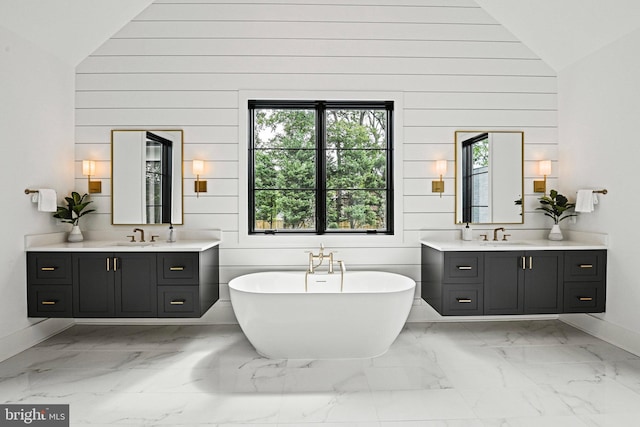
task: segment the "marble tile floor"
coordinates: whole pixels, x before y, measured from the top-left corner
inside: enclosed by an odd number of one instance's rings
[[[70,404],[71,426],[176,426],[273,427],[280,426],[381,427],[572,426],[640,426],[640,358],[558,321],[507,321],[463,323],[409,323],[387,353],[375,358],[355,360],[271,360],[258,356],[237,325],[159,326],[75,326],[0,364],[0,401],[7,403],[42,404]]]

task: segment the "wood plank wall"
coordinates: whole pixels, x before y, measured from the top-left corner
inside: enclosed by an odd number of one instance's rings
[[[238,274],[267,269],[305,269],[304,244],[281,248],[276,237],[260,245],[244,243],[240,236],[247,231],[240,218],[240,172],[246,154],[240,151],[239,110],[247,107],[238,103],[240,90],[395,92],[402,94],[402,140],[397,140],[405,158],[395,177],[402,182],[403,195],[395,214],[402,216],[401,240],[391,245],[346,238],[340,246],[341,256],[352,269],[377,269],[400,272],[420,281],[419,235],[426,230],[454,230],[454,131],[464,129],[521,130],[525,132],[525,224],[508,228],[535,229],[549,227],[537,212],[537,195],[532,192],[536,159],[552,159],[554,171],[548,185],[554,186],[557,167],[557,97],[555,72],[472,0],[251,0],[234,2],[219,0],[157,0],[79,65],[76,74],[76,177],[79,190],[87,183],[81,172],[81,159],[98,159],[98,179],[103,181],[103,194],[93,196],[99,212],[91,217],[91,229],[110,229],[110,130],[129,128],[184,128],[184,160],[205,158],[209,192],[196,199],[190,167],[185,167],[185,228],[222,228],[225,240],[221,247],[222,281],[226,283]],[[435,160],[443,158],[449,161],[444,197],[431,193]]]

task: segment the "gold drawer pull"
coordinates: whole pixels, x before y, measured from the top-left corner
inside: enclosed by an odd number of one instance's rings
[[[580,264],[579,267],[582,268],[593,268],[593,264]]]
[[[170,304],[173,305],[184,305],[185,301],[186,300],[183,299],[179,300],[174,300],[170,301]]]
[[[182,266],[176,266],[174,267],[170,267],[169,271],[183,271],[184,269],[184,267]]]
[[[41,305],[56,305],[57,303],[57,301],[41,301]]]
[[[587,302],[589,301],[593,301],[593,298],[591,297],[578,297],[579,301]]]
[[[43,267],[42,266],[41,271],[54,271],[58,268],[56,267]]]
[[[472,270],[472,267],[470,266],[457,266],[458,270]]]
[[[467,298],[457,298],[457,302],[460,303],[471,303],[472,301],[471,299]]]

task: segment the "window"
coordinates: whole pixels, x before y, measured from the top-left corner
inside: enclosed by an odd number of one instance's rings
[[[250,100],[248,104],[250,125],[249,140],[249,232],[253,234],[262,233],[372,233],[393,234],[392,129],[393,102],[268,101],[264,100]]]
[[[463,187],[462,207],[463,213],[462,221],[468,223],[484,223],[491,222],[489,219],[489,207],[488,192],[487,188],[489,184],[489,141],[487,132],[479,135],[462,142],[462,178],[464,182]]]

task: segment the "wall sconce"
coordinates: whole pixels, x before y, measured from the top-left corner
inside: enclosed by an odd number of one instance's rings
[[[207,192],[207,180],[199,180],[199,176],[204,173],[204,160],[192,160],[192,171],[195,176],[196,174],[196,180],[194,184],[194,190],[196,193],[197,197],[199,197],[199,193],[203,192]]]
[[[443,180],[443,175],[445,175],[447,171],[447,160],[436,160],[436,172],[439,176],[439,181],[432,181],[432,192],[436,193],[440,193],[440,197],[442,197],[442,193],[445,191],[444,181]]]
[[[542,160],[538,162],[539,175],[544,175],[544,180],[540,181],[541,180],[534,180],[533,185],[534,183],[534,192],[539,193],[546,193],[546,184],[547,176],[551,174],[551,160]]]
[[[82,174],[88,177],[88,193],[101,193],[101,187],[102,181],[92,181],[90,177],[95,175],[96,167],[94,160],[82,160]]]

